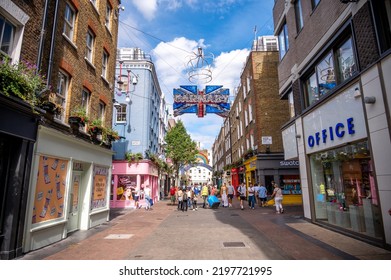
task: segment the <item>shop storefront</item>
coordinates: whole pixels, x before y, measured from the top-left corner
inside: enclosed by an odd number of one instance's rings
[[[250,183],[254,184],[253,185],[257,183],[256,178],[256,174],[255,176],[256,170],[256,156],[254,156],[244,162],[245,170],[245,175],[246,181],[245,179],[246,187],[248,188]]]
[[[27,206],[27,194],[29,190],[29,186],[31,167],[31,163],[33,156],[33,149],[37,136],[38,121],[40,116],[32,111],[30,105],[19,100],[13,99],[0,94],[0,135],[0,259],[13,259],[21,255],[23,251],[24,220]]]
[[[135,190],[144,190],[144,187],[149,186],[151,190],[152,199],[156,202],[160,199],[160,192],[158,184],[158,169],[150,160],[142,160],[137,163],[130,163],[127,161],[114,161],[113,165],[110,194],[110,208],[136,208],[135,198],[134,200]],[[144,198],[141,191],[139,199],[139,205],[144,205]]]
[[[258,182],[266,187],[269,195],[271,195],[273,191],[272,181],[273,182],[279,185],[283,192],[285,205],[302,205],[302,193],[300,176],[299,169],[299,160],[283,160],[283,154],[259,154],[257,157],[256,177]],[[269,202],[273,204],[273,201]]]
[[[354,93],[358,85],[355,85],[307,115],[303,118],[304,131],[306,143],[306,152],[309,159],[310,177],[311,181],[310,190],[310,197],[312,201],[315,221],[339,227],[345,230],[355,232],[373,238],[382,238],[383,228],[381,218],[381,210],[379,202],[372,157],[366,130],[363,106],[360,98],[355,98]],[[349,103],[349,110],[346,110],[346,103]]]
[[[29,194],[24,247],[24,252],[38,249],[51,244],[67,237],[69,233],[78,230],[86,230],[109,221],[109,184],[111,176],[111,165],[112,151],[76,138],[47,127],[40,125],[33,163]]]

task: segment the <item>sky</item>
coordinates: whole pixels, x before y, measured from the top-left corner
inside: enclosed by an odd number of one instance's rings
[[[122,0],[121,5],[125,9],[120,11],[118,44],[119,48],[125,47],[129,48],[136,47],[141,49],[147,54],[151,55],[162,92],[167,100],[169,111],[172,112],[173,96],[173,89],[178,88],[182,85],[197,85],[199,89],[203,89],[206,83],[201,80],[190,83],[188,73],[188,62],[195,58],[198,46],[202,48],[206,61],[210,67],[212,79],[207,85],[221,85],[229,90],[232,101],[235,95],[235,90],[239,85],[240,76],[252,45],[254,38],[264,35],[273,35],[273,22],[272,11],[275,0]],[[188,133],[194,141],[199,142],[202,149],[211,149],[223,123],[224,119],[216,114],[208,114],[203,118],[199,118],[194,114],[184,114],[175,118],[182,120]]]

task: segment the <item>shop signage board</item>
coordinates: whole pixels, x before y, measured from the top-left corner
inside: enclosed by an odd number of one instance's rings
[[[354,92],[358,85],[354,85],[337,96],[331,99],[326,103],[313,111],[304,117],[303,121],[306,152],[308,154],[332,148],[333,147],[367,138],[363,108],[361,97],[355,97]]]

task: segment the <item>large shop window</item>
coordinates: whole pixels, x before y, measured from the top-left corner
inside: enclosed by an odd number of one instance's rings
[[[313,195],[316,219],[349,230],[362,233],[372,237],[381,237],[380,209],[377,194],[377,189],[372,171],[372,161],[367,141],[363,141],[358,143],[331,150],[325,151],[311,155],[310,158],[312,181]]]
[[[323,96],[327,94],[337,85],[352,77],[353,75],[357,73],[357,64],[353,49],[352,38],[350,37],[340,44],[336,45],[322,57],[319,61],[313,68],[309,75],[304,79],[305,101],[306,108],[307,107],[318,101]]]
[[[374,15],[374,19],[376,24],[376,30],[380,46],[381,53],[383,53],[391,48],[391,0],[376,0],[372,2],[373,11]]]

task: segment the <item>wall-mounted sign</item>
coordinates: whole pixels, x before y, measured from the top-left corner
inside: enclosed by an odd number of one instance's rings
[[[329,149],[338,146],[363,139],[367,137],[362,101],[361,97],[358,98],[354,96],[355,89],[360,86],[356,84],[328,101],[317,108],[303,118],[303,125],[305,138],[303,138],[307,154]]]
[[[272,143],[272,136],[262,136],[261,141],[262,139],[262,145],[271,145]]]
[[[140,146],[141,145],[141,141],[139,140],[133,140],[132,142],[131,140],[131,145],[134,146]]]

